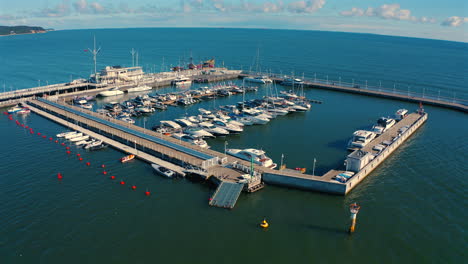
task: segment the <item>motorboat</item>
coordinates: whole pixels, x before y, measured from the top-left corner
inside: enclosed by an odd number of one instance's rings
[[[72,142],[77,142],[89,139],[89,135],[83,135],[78,137],[74,137],[70,139],[68,140]]]
[[[381,134],[383,133],[392,127],[396,122],[394,119],[382,117],[377,120],[377,124],[373,126],[372,131],[376,133],[377,134]]]
[[[197,137],[183,133],[175,133],[171,136],[179,140],[190,143],[193,145],[195,145],[202,148],[209,148],[207,142],[199,137]]]
[[[211,133],[200,127],[191,127],[187,128],[183,131],[187,134],[192,135],[196,137],[213,137],[215,136]]]
[[[127,92],[136,92],[145,91],[152,90],[152,87],[150,86],[145,85],[141,86],[138,86],[130,88],[127,89]]]
[[[199,124],[200,127],[216,136],[224,136],[229,134],[229,131],[220,127],[216,126],[213,124],[209,122],[203,122]]]
[[[17,114],[28,114],[32,111],[28,108],[26,107],[24,107],[19,111],[18,110]]]
[[[70,132],[65,132],[57,134],[56,137],[61,138],[66,136],[70,134],[76,133],[78,132],[72,131]]]
[[[194,124],[197,124],[204,121],[202,117],[201,116],[201,115],[197,116],[190,116],[186,119],[189,121]]]
[[[175,119],[175,122],[181,126],[184,127],[194,127],[197,126],[190,121],[186,119]]]
[[[135,111],[145,114],[151,113],[155,111],[152,107],[146,106],[142,106],[135,108]]]
[[[161,166],[157,164],[151,164],[152,168],[154,169],[156,173],[160,175],[168,178],[172,178],[175,177],[176,173],[173,171],[165,167]]]
[[[10,110],[9,108],[7,112],[11,114],[12,113],[16,113],[22,110],[23,108],[23,107],[19,105],[15,105],[17,106],[11,107]]]
[[[243,128],[239,126],[229,123],[220,119],[215,119],[211,122],[216,126],[226,130],[230,133],[241,133],[243,130]]]
[[[234,121],[241,123],[244,125],[245,125],[249,126],[254,124],[255,123],[253,119],[251,117],[247,116],[236,116],[234,119]]]
[[[265,155],[265,151],[250,148],[248,149],[228,149],[227,148],[226,153],[244,160],[251,161],[256,164],[272,169],[276,168],[278,164],[274,163],[273,163],[272,159],[268,157]]]
[[[377,136],[376,133],[370,131],[362,130],[358,130],[353,133],[353,137],[348,143],[348,150],[353,151],[357,149],[361,149],[371,141]]]
[[[202,116],[203,117],[209,119],[214,119],[216,117],[211,111],[203,109],[204,108],[200,108],[198,109]]]
[[[126,122],[130,124],[134,124],[135,122],[136,121],[131,118],[126,116],[122,116],[122,117],[117,118],[122,121]]]
[[[84,146],[84,149],[91,150],[97,149],[98,148],[103,145],[104,145],[102,140],[98,140],[94,141]]]
[[[80,137],[83,136],[83,133],[74,132],[74,133],[67,134],[67,135],[63,137],[68,140],[76,137]]]
[[[404,109],[398,109],[396,113],[395,114],[395,120],[398,121],[399,121],[406,117],[408,113],[408,110]]]
[[[162,124],[160,125],[171,128],[175,130],[179,130],[183,127],[182,126],[173,121],[163,121],[165,120],[159,122]]]
[[[80,141],[75,142],[75,145],[80,146],[89,144],[94,141],[90,140],[82,140]]]
[[[84,104],[77,104],[78,107],[86,109],[92,109],[93,106],[91,104],[87,103],[82,103]]]
[[[254,77],[246,77],[242,80],[245,80],[247,82],[261,83],[264,84],[268,83],[272,83],[272,80],[266,76],[256,76]]]
[[[188,78],[181,76],[177,78],[172,81],[171,84],[176,86],[180,86],[191,85],[192,81]]]
[[[304,112],[308,111],[308,108],[305,107],[297,104],[294,105],[290,107],[292,108],[297,112]]]
[[[298,85],[298,86],[303,84],[304,83],[302,79],[294,78],[285,78],[281,83],[281,85],[286,86],[294,86]]]
[[[124,92],[120,90],[116,87],[114,88],[113,88],[109,90],[98,93],[99,96],[107,97],[110,96],[122,95]]]
[[[125,156],[120,159],[120,160],[122,163],[130,161],[134,159],[135,157],[135,155],[131,154],[126,156]]]

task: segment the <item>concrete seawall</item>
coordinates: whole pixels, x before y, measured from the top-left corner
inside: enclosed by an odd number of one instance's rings
[[[424,113],[420,118],[403,133],[402,133],[400,137],[387,147],[386,147],[384,151],[377,156],[357,173],[351,178],[346,182],[345,194],[352,190],[354,188],[384,161],[414,133],[428,118],[428,114]]]

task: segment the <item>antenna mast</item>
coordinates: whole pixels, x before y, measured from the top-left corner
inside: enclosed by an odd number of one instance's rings
[[[132,67],[136,66],[135,65],[134,59],[135,57],[136,52],[133,47],[132,50],[130,52],[132,56]]]
[[[89,47],[88,50],[91,51],[92,56],[93,54],[94,66],[94,72],[96,83],[100,83],[99,82],[97,74],[97,54],[100,52],[101,48],[96,49],[96,39],[94,34],[94,48],[91,50]]]

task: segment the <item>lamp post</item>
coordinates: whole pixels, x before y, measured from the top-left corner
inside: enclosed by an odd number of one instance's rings
[[[224,143],[224,153],[225,157],[227,157],[227,153],[226,155],[227,151],[227,147],[228,143],[226,140]]]
[[[316,162],[316,158],[314,158],[313,167],[313,172],[312,174],[314,177],[315,173],[315,168]]]

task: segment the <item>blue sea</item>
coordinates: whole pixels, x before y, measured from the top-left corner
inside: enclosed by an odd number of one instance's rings
[[[0,263],[311,263],[467,263],[467,187],[468,119],[465,113],[424,105],[430,119],[409,140],[347,196],[336,196],[269,185],[258,193],[242,194],[233,211],[210,207],[207,201],[214,191],[212,185],[183,179],[167,179],[154,174],[150,165],[138,160],[123,164],[117,160],[125,154],[111,148],[90,153],[72,146],[72,155],[67,155],[63,146],[29,133],[4,117],[0,121],[0,199],[2,203],[0,233]],[[64,30],[38,34],[0,37],[0,92],[87,78],[94,70],[91,53],[84,51],[92,47],[94,35],[101,50],[98,56],[98,69],[111,65],[132,66],[131,48],[138,51],[140,64],[148,72],[157,72],[185,63],[192,57],[195,63],[214,58],[218,66],[240,69],[325,79],[393,89],[410,93],[430,95],[460,102],[468,101],[468,43],[364,34],[312,31],[243,29],[198,29],[147,28],[137,29]],[[283,154],[288,168],[307,167],[309,174],[316,158],[316,174],[320,175],[332,168],[341,166],[346,156],[346,143],[355,130],[369,128],[379,117],[392,115],[398,108],[417,109],[417,104],[316,89],[305,89],[306,97],[324,102],[313,106],[311,111],[280,117],[263,126],[247,127],[243,134],[208,140],[213,149],[223,152],[225,143],[232,148],[262,148],[277,163]],[[209,109],[243,100],[236,95],[204,102],[188,107],[176,107],[136,120],[137,125],[149,127],[161,121],[197,113],[199,107]],[[35,114],[15,119],[50,137],[67,129]],[[361,205],[355,234],[348,236],[349,206],[354,201]],[[95,109],[108,102],[128,99],[136,94],[95,101]],[[258,92],[247,94],[247,99],[263,97],[268,88],[260,86]],[[101,164],[118,179],[114,182],[102,174]],[[271,223],[267,231],[257,226],[264,217]],[[173,92],[176,88],[166,87],[151,93]],[[77,152],[92,166],[86,166],[76,158]],[[118,185],[118,180],[125,180],[127,185]],[[137,185],[137,191],[130,190],[130,185]],[[145,190],[152,191],[150,196],[143,195]],[[57,172],[65,177],[57,181]]]

